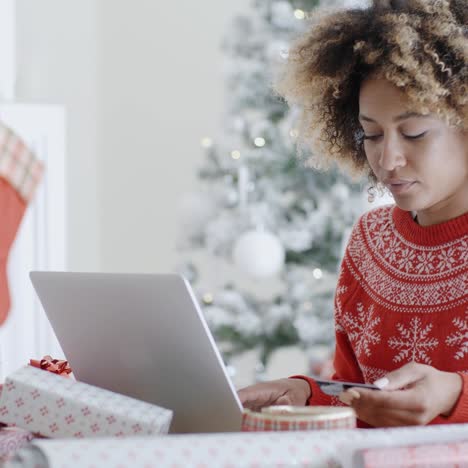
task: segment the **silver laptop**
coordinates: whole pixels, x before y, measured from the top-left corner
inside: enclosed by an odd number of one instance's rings
[[[81,381],[171,409],[174,413],[171,432],[180,433],[203,432],[228,432],[240,430],[242,406],[223,364],[221,357],[189,284],[183,277],[173,274],[114,274],[47,272],[31,272],[31,280],[60,343],[77,379]]]

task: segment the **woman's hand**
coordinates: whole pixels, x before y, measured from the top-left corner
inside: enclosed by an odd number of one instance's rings
[[[461,393],[463,384],[462,379],[458,374],[440,371],[430,366],[416,363],[409,363],[395,371],[388,373],[386,377],[375,382],[382,390],[380,391],[357,388],[350,389],[340,394],[340,400],[354,408],[359,419],[375,427],[415,425],[423,425],[427,424],[439,415],[446,416],[451,413]]]
[[[295,379],[282,379],[256,384],[242,389],[237,392],[244,407],[256,411],[260,410],[262,407],[274,405],[289,405],[302,406],[306,405],[307,401],[310,396],[310,387],[307,381],[293,378]]]

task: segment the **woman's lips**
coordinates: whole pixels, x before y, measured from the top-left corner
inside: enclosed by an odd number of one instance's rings
[[[409,191],[416,183],[416,181],[392,181],[390,182],[386,182],[385,184],[390,191],[394,194],[396,194],[400,195],[405,193]]]

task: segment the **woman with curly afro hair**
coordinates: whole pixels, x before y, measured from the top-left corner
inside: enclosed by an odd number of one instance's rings
[[[395,204],[373,209],[361,217],[353,229],[341,267],[335,298],[336,343],[333,380],[376,385],[377,389],[355,387],[341,392],[338,398],[324,394],[314,377],[300,376],[257,384],[238,391],[244,407],[254,409],[277,404],[308,405],[351,405],[355,410],[361,427],[375,427],[468,422],[468,11],[467,0],[374,0],[370,7],[331,11],[322,10],[311,18],[310,28],[293,46],[286,66],[276,87],[289,103],[300,108],[301,148],[310,149],[312,165],[325,168],[335,163],[355,174],[369,176],[373,188],[392,192]]]

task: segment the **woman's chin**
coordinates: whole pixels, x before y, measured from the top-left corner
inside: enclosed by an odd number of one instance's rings
[[[416,212],[422,209],[421,203],[415,203],[414,201],[397,197],[394,197],[395,203],[398,207],[404,211],[409,211]]]

